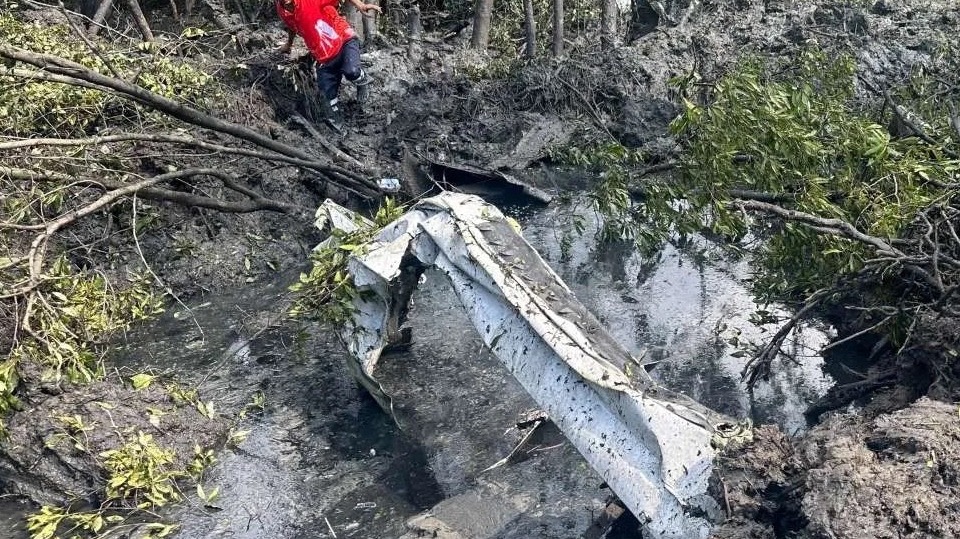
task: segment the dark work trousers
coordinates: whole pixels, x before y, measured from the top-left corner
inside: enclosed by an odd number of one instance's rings
[[[350,38],[343,46],[340,52],[335,58],[328,62],[318,66],[317,71],[317,76],[319,91],[335,106],[341,83],[341,77],[345,77],[349,81],[355,81],[361,77],[362,71],[360,56],[359,42],[357,38]]]

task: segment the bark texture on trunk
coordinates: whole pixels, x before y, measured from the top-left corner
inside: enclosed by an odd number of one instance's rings
[[[523,4],[524,7],[526,38],[526,47],[525,54],[527,58],[534,58],[536,55],[536,22],[534,14],[533,0],[524,0]]]
[[[554,19],[553,24],[553,55],[557,57],[562,56],[564,49],[564,0],[554,0],[553,5],[553,15]]]
[[[489,42],[489,37],[494,0],[477,0],[477,6],[474,18],[474,22],[473,33],[471,39],[471,47],[477,49],[486,49]]]
[[[144,41],[153,42],[155,38],[143,12],[138,1],[139,0],[125,0],[128,8],[133,19],[141,34]]]
[[[618,8],[616,0],[601,0],[601,43],[604,48],[611,48],[616,43],[617,37],[617,24]]]

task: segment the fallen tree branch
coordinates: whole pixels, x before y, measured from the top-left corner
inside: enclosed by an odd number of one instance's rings
[[[734,207],[744,210],[761,212],[775,215],[784,219],[835,231],[840,235],[874,247],[881,254],[888,254],[903,257],[903,253],[884,240],[864,233],[849,223],[840,219],[820,217],[809,213],[784,208],[778,205],[757,200],[734,199],[730,204]]]
[[[894,318],[896,315],[888,315],[878,322],[845,337],[829,343],[820,349],[820,355],[827,351],[871,332],[882,326]]]
[[[913,120],[916,116],[895,102],[887,89],[883,89],[882,94],[885,101],[891,109],[899,121],[919,138],[930,145],[938,147],[949,157],[954,159],[958,158],[957,153],[945,147],[926,133],[924,129]]]
[[[821,289],[808,297],[802,308],[792,315],[790,319],[782,325],[769,341],[747,362],[741,373],[741,377],[746,383],[748,387],[752,387],[760,378],[767,379],[769,375],[772,363],[781,353],[783,344],[787,338],[795,329],[799,322],[828,296],[828,289]]]
[[[912,263],[909,257],[890,243],[880,238],[863,233],[851,224],[843,220],[832,218],[824,218],[796,210],[790,210],[774,204],[759,201],[743,200],[736,199],[730,202],[735,207],[744,210],[749,210],[772,214],[787,220],[801,223],[821,232],[830,233],[854,240],[874,248],[878,255],[892,257],[896,263],[900,263],[908,271],[919,277],[940,294],[944,292],[942,283],[917,263]]]
[[[207,175],[219,178],[227,188],[247,196],[250,200],[241,202],[232,202],[211,197],[160,188],[145,188],[136,192],[137,196],[144,199],[166,202],[171,202],[188,206],[206,208],[228,213],[248,213],[265,210],[291,214],[301,213],[309,214],[312,210],[292,204],[282,202],[267,198],[239,184],[229,175],[216,170],[208,169],[195,169],[196,175]],[[118,188],[123,184],[101,180],[104,186],[110,189]]]
[[[0,151],[43,146],[80,146],[132,141],[181,144],[222,154],[226,154],[257,158],[267,161],[283,163],[325,173],[337,173],[342,169],[311,159],[302,159],[281,154],[212,143],[185,135],[136,133],[123,133],[96,137],[68,139],[47,138],[25,139],[0,143]]]
[[[107,68],[114,77],[121,78],[120,74],[117,70],[114,65],[90,39],[84,31],[75,25],[62,0],[58,0],[58,5],[67,23],[78,38],[82,40],[87,47]],[[105,0],[106,3],[112,2],[112,0]]]
[[[6,45],[0,45],[0,57],[34,66],[43,72],[33,73],[39,79],[94,88],[103,91],[107,91],[157,110],[182,121],[207,129],[227,134],[281,154],[316,164],[315,159],[308,153],[273,139],[244,126],[220,119],[150,91],[137,85],[99,73],[84,66],[55,56],[27,51]],[[379,192],[375,183],[362,175],[343,168],[328,164],[321,167],[314,166],[310,167],[328,176],[331,181],[363,197],[375,197]]]
[[[101,210],[122,198],[135,194],[142,196],[148,193],[166,200],[234,212],[255,211],[259,209],[265,209],[277,211],[301,211],[297,207],[269,200],[236,183],[232,177],[216,169],[186,169],[158,175],[132,184],[118,185],[109,180],[88,180],[90,183],[110,190],[92,202],[80,208],[69,211],[48,222],[33,228],[41,230],[31,243],[25,260],[28,275],[26,281],[17,286],[14,292],[16,296],[26,295],[25,306],[18,325],[26,332],[42,340],[31,328],[30,321],[38,299],[37,289],[43,281],[43,266],[49,241],[59,230],[80,219]],[[248,203],[234,203],[167,190],[157,190],[151,191],[151,187],[159,183],[201,175],[212,176],[224,181],[226,186],[251,197]],[[110,185],[117,185],[111,190]]]
[[[201,207],[231,213],[246,213],[263,210],[294,214],[312,212],[307,208],[271,199],[236,182],[232,176],[218,169],[195,169],[186,169],[188,176],[211,176],[217,178],[229,189],[247,196],[251,200],[244,202],[231,202],[214,198],[177,191],[150,187],[145,187],[136,191],[141,198],[157,201],[167,201],[190,206]],[[131,185],[119,181],[102,178],[98,179],[76,178],[67,174],[48,170],[38,171],[0,166],[0,175],[5,175],[17,180],[40,181],[72,181],[78,185],[87,185],[110,191],[123,189]],[[9,223],[0,223],[0,228],[8,228],[22,230],[44,230],[47,224],[29,225],[21,225]]]
[[[331,143],[307,120],[298,114],[294,114],[291,118],[293,121],[300,125],[329,152],[334,156],[342,161],[355,167],[359,170],[367,172],[371,172],[370,168],[351,156],[341,150]]]
[[[827,394],[821,398],[806,410],[805,415],[809,420],[817,421],[823,413],[841,408],[858,399],[880,388],[893,385],[897,382],[896,371],[891,369],[874,375],[867,379],[847,384],[836,386],[828,390]]]
[[[8,167],[0,165],[0,176],[6,176],[18,181],[69,181],[74,178],[67,174],[48,170],[38,171],[28,169]]]

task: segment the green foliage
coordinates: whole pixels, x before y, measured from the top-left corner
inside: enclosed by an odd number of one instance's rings
[[[28,516],[27,530],[31,535],[31,539],[53,539],[58,537],[57,533],[59,528],[64,525],[69,525],[70,533],[75,534],[71,537],[79,537],[81,533],[88,535],[94,535],[98,534],[111,524],[123,521],[123,516],[115,515],[104,515],[101,511],[73,512],[60,508],[48,506],[43,506],[38,512]]]
[[[213,450],[195,445],[192,458],[182,459],[171,449],[160,445],[153,436],[140,431],[128,436],[119,446],[94,454],[88,444],[88,435],[101,427],[77,415],[56,417],[60,429],[46,441],[54,446],[67,441],[77,452],[95,459],[103,471],[103,504],[94,510],[76,510],[70,506],[60,507],[45,506],[28,517],[27,527],[32,539],[100,539],[116,532],[115,525],[134,517],[140,526],[144,515],[153,515],[157,509],[182,500],[187,496],[181,488],[181,483],[187,481],[195,487],[199,499],[205,504],[212,503],[220,493],[218,487],[206,491],[201,484],[205,471],[218,461]],[[149,533],[145,537],[167,537],[175,531],[176,525],[155,522],[144,525]],[[148,408],[151,424],[159,429],[159,417],[165,414],[163,410]],[[231,441],[238,445],[248,432],[231,430]],[[116,432],[131,432],[132,428],[124,428],[112,425]],[[176,406],[189,406],[191,402],[179,401]],[[134,375],[133,380],[145,380]]]
[[[174,467],[175,455],[173,451],[159,446],[154,442],[152,435],[138,432],[135,438],[119,448],[101,453],[103,464],[109,475],[109,479],[105,491],[108,499],[133,499],[137,505],[145,504],[144,507],[161,507],[171,502],[179,501],[181,497],[174,482],[184,474]]]
[[[34,332],[39,338],[25,339],[11,356],[31,360],[46,367],[45,377],[58,381],[62,376],[73,382],[89,382],[103,374],[100,358],[93,344],[112,332],[128,329],[132,323],[162,312],[161,299],[152,292],[147,282],[136,276],[132,277],[130,286],[122,290],[114,290],[104,276],[79,273],[72,269],[65,258],[61,257],[53,265],[46,277],[43,299],[32,320]]]
[[[194,446],[194,455],[187,468],[188,475],[199,481],[202,477],[204,472],[217,461],[213,450],[201,448],[200,446]]]
[[[31,319],[32,334],[23,338],[0,365],[0,417],[18,405],[14,393],[18,385],[17,366],[20,361],[31,361],[43,367],[43,376],[50,381],[89,382],[102,376],[103,372],[99,342],[115,331],[129,329],[131,324],[162,312],[161,298],[155,294],[146,280],[139,276],[131,276],[127,288],[115,290],[103,275],[81,273],[72,268],[63,256],[54,262],[44,279]]]
[[[643,163],[643,155],[639,150],[628,148],[615,141],[607,141],[603,142],[595,142],[582,146],[570,144],[549,149],[548,157],[555,163],[598,171],[602,171],[612,167],[629,168]]]
[[[910,225],[919,210],[945,194],[942,185],[948,183],[959,166],[936,149],[914,138],[893,140],[884,128],[861,114],[852,106],[854,66],[852,58],[829,58],[823,53],[811,50],[789,66],[764,67],[759,61],[747,61],[714,85],[711,104],[701,105],[686,99],[684,112],[673,122],[673,131],[687,141],[682,174],[676,183],[658,186],[644,204],[645,215],[660,225],[661,234],[688,233],[705,227],[724,238],[740,239],[749,231],[747,216],[729,204],[738,189],[783,196],[791,207],[824,218],[842,219],[868,234],[882,238],[898,237]],[[769,299],[809,293],[863,268],[865,252],[859,243],[793,223],[758,223],[767,238],[758,264],[763,268],[755,282],[757,290]]]
[[[637,226],[638,221],[628,188],[632,170],[644,161],[640,150],[628,148],[615,141],[593,142],[584,146],[568,145],[550,149],[549,158],[555,163],[584,169],[597,175],[598,181],[587,193],[590,209],[601,217],[602,225],[596,238],[600,241],[639,240],[646,234],[642,227]],[[582,234],[584,227],[582,216],[576,214],[580,209],[574,207],[574,235]],[[561,239],[561,251],[565,259],[573,239],[568,235]]]
[[[0,121],[5,135],[20,137],[47,135],[69,136],[82,134],[93,125],[108,118],[119,120],[129,114],[148,115],[141,110],[120,99],[92,89],[52,82],[27,82],[23,77],[12,74],[11,67],[0,67]],[[154,48],[134,47],[123,49],[100,41],[97,45],[106,61],[124,78],[162,95],[184,101],[202,101],[203,97],[210,94],[215,83],[211,76],[174,57],[167,56]],[[10,13],[1,13],[0,18],[0,42],[34,52],[55,55],[111,76],[111,71],[100,56],[93,54],[68,26],[22,22]],[[28,66],[12,66],[26,70]]]
[[[327,246],[315,251],[311,256],[312,266],[310,272],[301,274],[298,282],[289,288],[298,295],[291,311],[291,316],[312,319],[339,327],[351,323],[355,310],[353,304],[359,293],[347,271],[347,263],[351,255],[362,251],[380,230],[403,213],[403,208],[388,197],[376,213],[372,226],[359,221],[360,227],[355,232],[347,233],[337,230],[332,231],[332,241]]]
[[[517,58],[506,56],[502,56],[490,59],[484,57],[468,58],[461,61],[457,64],[458,73],[466,78],[476,82],[492,79],[502,79],[517,71],[521,64]]]

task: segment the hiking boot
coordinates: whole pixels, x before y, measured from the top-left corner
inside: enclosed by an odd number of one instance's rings
[[[366,102],[369,96],[369,86],[371,82],[371,78],[367,75],[365,71],[361,71],[361,75],[356,80],[351,82],[356,86],[356,98],[358,103],[362,104]]]
[[[344,135],[344,130],[343,129],[344,125],[343,116],[338,104],[338,99],[334,99],[326,102],[326,106],[323,106],[324,123],[339,135]]]

